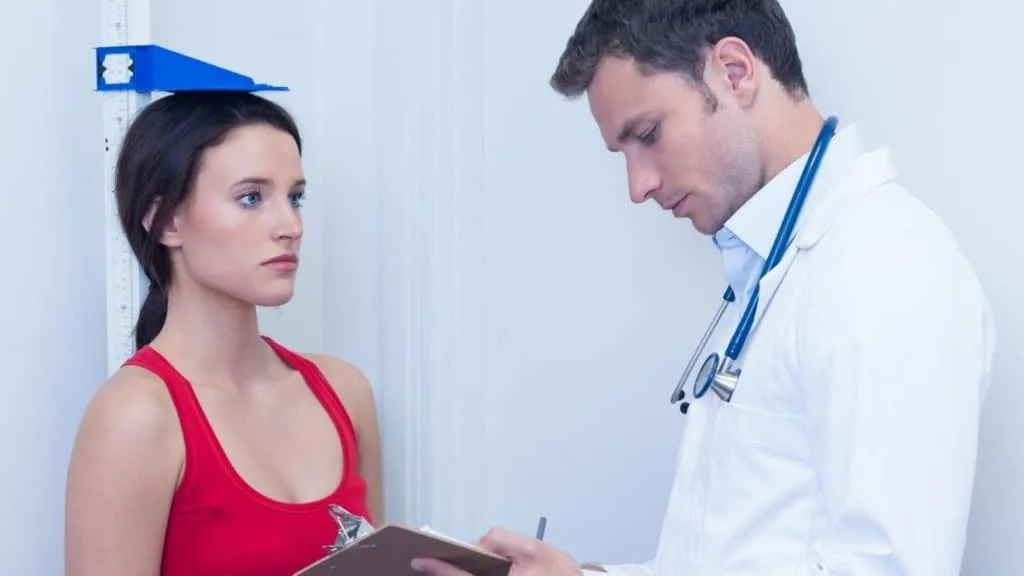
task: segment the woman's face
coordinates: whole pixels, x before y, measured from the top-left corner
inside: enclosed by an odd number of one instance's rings
[[[241,126],[231,132],[220,144],[207,150],[201,161],[193,188],[186,202],[180,207],[163,235],[163,242],[171,249],[175,282],[178,288],[190,284],[259,306],[279,306],[289,301],[293,294],[303,227],[299,209],[304,196],[305,182],[298,145],[288,133],[264,124]]]

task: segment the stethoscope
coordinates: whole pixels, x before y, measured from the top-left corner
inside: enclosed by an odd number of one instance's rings
[[[734,367],[743,349],[752,328],[758,301],[760,282],[758,282],[724,353],[724,357],[717,352],[712,352],[703,363],[694,382],[693,392],[696,399],[702,398],[710,388],[723,401],[730,402],[737,386],[741,370]],[[810,153],[761,273],[759,280],[777,265],[790,241],[795,225],[822,160],[836,129],[837,117],[831,116],[826,120]],[[689,361],[671,397],[671,404],[679,403],[685,396],[684,388],[692,371],[730,303],[735,302],[735,293],[730,285],[723,295],[722,302]],[[685,414],[689,407],[688,401],[680,404],[680,411]]]

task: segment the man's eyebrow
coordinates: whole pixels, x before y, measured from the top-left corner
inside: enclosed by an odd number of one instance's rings
[[[617,137],[617,142],[624,143],[633,136],[639,124],[648,119],[648,114],[641,114],[632,118],[626,122],[620,131]],[[611,145],[607,148],[612,152],[617,152],[618,150]]]

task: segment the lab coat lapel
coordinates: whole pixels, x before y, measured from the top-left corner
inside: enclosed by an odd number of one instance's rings
[[[808,214],[803,225],[799,226],[795,239],[791,242],[779,263],[760,279],[758,303],[754,318],[753,328],[756,328],[793,263],[801,253],[811,249],[827,232],[831,217],[844,207],[848,202],[873,191],[895,178],[897,174],[887,148],[860,154],[847,176],[824,191],[821,199]]]
[[[792,244],[784,254],[783,257],[773,269],[769,271],[761,278],[759,286],[758,302],[753,324],[755,329],[778,289],[792,264],[796,258],[799,251]]]

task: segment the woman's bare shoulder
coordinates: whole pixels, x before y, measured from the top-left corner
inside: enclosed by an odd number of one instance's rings
[[[97,390],[86,409],[82,422],[82,432],[104,436],[108,434],[127,435],[140,439],[152,438],[166,433],[177,426],[176,411],[163,381],[155,374],[145,369],[133,366],[124,366]]]
[[[120,369],[101,386],[89,402],[78,428],[72,458],[73,467],[94,463],[103,466],[129,465],[133,467],[142,463],[171,471],[176,470],[184,456],[182,435],[175,408],[164,383],[158,376],[142,368],[127,366]]]
[[[116,373],[94,394],[82,418],[75,441],[68,472],[66,502],[66,558],[76,573],[108,573],[118,572],[151,573],[158,567],[166,520],[183,461],[183,445],[174,407],[163,383],[157,376],[139,368],[125,367]],[[132,542],[132,546],[124,547],[123,542]]]
[[[309,353],[304,355],[318,367],[337,394],[348,411],[353,412],[353,416],[361,419],[365,422],[368,412],[375,414],[376,409],[374,396],[371,384],[362,371],[349,362],[328,354]]]

